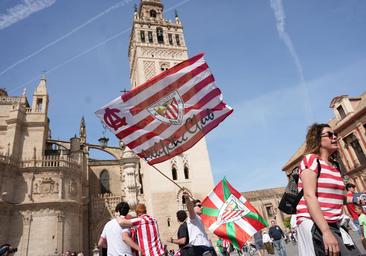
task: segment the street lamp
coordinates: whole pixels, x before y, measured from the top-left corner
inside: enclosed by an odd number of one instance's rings
[[[109,139],[110,138],[108,138],[104,136],[98,139],[100,146],[104,148],[105,147],[107,147]]]
[[[100,146],[103,148],[107,147],[109,139],[109,137],[108,139],[105,135],[106,131],[106,125],[102,123],[103,127],[102,137],[98,139]]]

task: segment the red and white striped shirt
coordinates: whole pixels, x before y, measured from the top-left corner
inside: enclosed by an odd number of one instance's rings
[[[316,195],[318,199],[320,207],[326,221],[330,223],[339,222],[342,218],[343,212],[343,208],[344,192],[345,186],[343,180],[339,171],[335,166],[331,166],[324,161],[319,159],[321,167],[321,172],[319,177],[317,181],[317,190]],[[317,159],[320,156],[313,154],[309,154],[304,157],[299,166],[299,174],[306,169],[313,171],[318,175],[318,163]],[[303,218],[311,219],[308,208],[303,196],[297,206],[297,223],[298,225],[305,219]],[[303,187],[302,181],[299,177],[298,187],[298,191],[302,191]]]
[[[137,217],[139,218],[134,218],[130,220],[133,226],[137,231],[137,237],[139,246],[141,249],[142,256],[159,256],[164,255],[164,248],[161,242],[158,228],[158,224],[156,219],[146,214]]]

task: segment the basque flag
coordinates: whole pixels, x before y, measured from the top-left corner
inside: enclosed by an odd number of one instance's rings
[[[143,158],[151,165],[165,161],[189,149],[234,111],[233,109],[224,103],[220,89],[216,87],[214,78],[204,58],[204,54],[202,53],[182,62],[147,81],[143,84],[117,98],[96,112],[96,114],[108,128],[134,152],[139,156]]]
[[[236,248],[241,249],[245,244],[247,240],[251,238],[254,234],[269,225],[268,224],[253,206],[238,191],[234,189],[228,181],[225,178],[216,185],[216,186],[202,202],[202,213],[201,217],[204,224],[211,232],[224,239],[230,241]]]

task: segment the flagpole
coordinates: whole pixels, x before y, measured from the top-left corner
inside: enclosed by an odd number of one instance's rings
[[[183,187],[182,187],[169,177],[161,171],[155,166],[153,165],[149,165],[152,167],[162,175],[177,186],[179,189],[183,190]],[[148,162],[144,159],[146,163]]]

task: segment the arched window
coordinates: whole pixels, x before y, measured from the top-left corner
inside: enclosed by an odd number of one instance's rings
[[[140,36],[141,42],[143,42],[144,44],[145,40],[145,31],[140,31]]]
[[[173,180],[177,180],[177,171],[176,167],[173,167],[172,170],[172,178]]]
[[[149,43],[153,43],[153,32],[152,31],[148,31],[148,39]]]
[[[164,42],[163,29],[161,27],[157,27],[156,30],[157,35],[157,39],[158,43],[163,44]]]
[[[176,41],[176,43],[179,47],[180,45],[180,38],[178,34],[175,35]]]
[[[182,196],[181,200],[182,198],[181,203],[181,209],[186,210],[187,209],[185,197],[182,195]]]
[[[109,193],[110,193],[109,180],[109,174],[107,170],[103,170],[100,175],[100,182],[101,192],[102,194]]]
[[[185,165],[184,168],[184,175],[185,179],[189,179],[189,169],[187,165]]]
[[[156,18],[157,14],[158,13],[154,10],[150,10],[150,17],[152,18]]]

